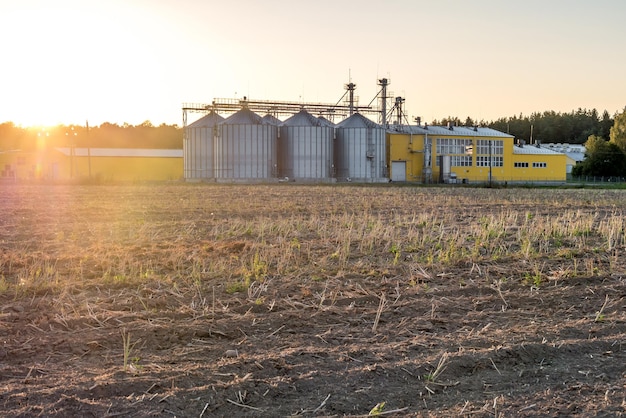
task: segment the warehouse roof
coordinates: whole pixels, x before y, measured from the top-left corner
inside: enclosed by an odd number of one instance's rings
[[[577,162],[582,162],[585,158],[586,148],[581,144],[555,143],[546,143],[541,145],[541,147],[562,153],[565,153],[568,157]]]
[[[395,130],[399,132],[409,133],[423,135],[453,136],[476,137],[493,137],[514,138],[514,136],[486,127],[473,127],[453,126],[452,128],[443,126],[430,126],[426,125],[422,126],[401,126],[396,129],[392,127],[392,131]]]
[[[148,149],[126,148],[73,148],[73,155],[79,157],[85,157],[89,156],[96,157],[148,157],[153,158],[157,157],[162,158],[183,158],[183,149]],[[71,156],[71,148],[67,147],[54,148],[66,156]]]
[[[525,145],[522,147],[515,145],[513,148],[513,154],[522,155],[563,155],[563,153],[553,151],[553,150],[535,146],[536,145]]]

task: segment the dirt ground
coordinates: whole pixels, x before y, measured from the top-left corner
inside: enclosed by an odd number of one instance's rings
[[[6,186],[0,199],[0,276],[0,415],[7,417],[207,417],[372,416],[378,403],[381,416],[444,417],[457,416],[480,417],[568,416],[611,417],[626,415],[626,272],[598,270],[598,274],[581,274],[566,278],[555,275],[534,287],[525,280],[522,272],[531,270],[527,261],[506,256],[477,263],[469,261],[444,265],[418,263],[404,252],[399,265],[390,262],[394,255],[389,252],[363,270],[361,260],[348,259],[346,265],[321,277],[312,260],[288,276],[270,272],[245,291],[229,292],[226,283],[199,272],[200,282],[187,286],[171,278],[191,260],[183,257],[169,265],[163,261],[174,242],[192,257],[212,259],[242,257],[259,239],[253,234],[215,240],[198,233],[195,239],[177,240],[163,230],[184,228],[189,220],[224,215],[202,198],[201,185],[182,190],[197,199],[193,205],[179,204],[177,211],[144,202],[128,205],[128,200],[154,198],[154,189],[127,189],[114,200],[129,217],[141,208],[152,241],[124,242],[125,230],[106,242],[105,225],[131,226],[112,219],[111,204],[95,198],[111,191],[86,186],[76,198],[76,185],[56,189],[46,197],[33,185],[27,192]],[[120,250],[144,261],[160,274],[153,280],[107,280],[105,258],[120,260]],[[82,211],[74,218],[51,215],[50,203],[73,198]],[[27,271],[58,284],[18,289]],[[80,285],[63,284],[79,268],[84,270]],[[507,280],[486,281],[484,271]],[[524,201],[514,208],[523,212],[530,209]],[[89,253],[100,252],[103,258],[91,258]],[[170,199],[176,188],[160,197]],[[84,220],[87,213],[99,222]],[[417,211],[411,207],[399,216]]]

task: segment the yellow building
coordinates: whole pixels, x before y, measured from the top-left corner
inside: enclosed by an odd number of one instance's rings
[[[490,180],[496,182],[545,182],[566,181],[566,158],[564,154],[559,153],[534,146],[515,145],[513,136],[486,127],[426,126],[401,126],[387,131],[387,158],[391,180],[430,183],[485,182]]]
[[[544,181],[553,182],[565,181],[567,177],[567,162],[568,158],[566,154],[540,147],[539,144],[535,145],[525,145],[521,140],[519,144],[514,146],[512,158],[513,166],[511,173],[511,181],[524,182],[540,182]]]
[[[0,178],[4,181],[41,180],[54,181],[92,180],[102,181],[153,181],[178,180],[182,178],[183,172],[183,153],[181,149],[143,149],[121,148],[67,148],[51,148],[28,152],[24,152],[17,150],[0,153]]]
[[[18,179],[31,179],[35,178],[37,172],[41,166],[40,161],[41,157],[41,153],[33,152],[24,152],[20,150],[4,150],[0,152],[0,180],[7,181],[14,181]]]

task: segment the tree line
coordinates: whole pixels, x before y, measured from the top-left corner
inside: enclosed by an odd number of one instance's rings
[[[104,123],[98,126],[76,125],[59,125],[52,127],[30,127],[26,128],[17,126],[10,122],[0,124],[0,151],[14,150],[31,151],[42,147],[81,147],[104,148],[146,148],[183,149],[183,129],[175,125],[162,124],[156,127],[148,120],[139,125]]]
[[[449,117],[432,121],[431,125],[447,126],[450,121],[453,125],[464,126],[485,126],[512,135],[517,139],[537,141],[544,143],[559,143],[584,144],[590,136],[594,135],[608,139],[614,119],[606,109],[600,117],[596,109],[587,110],[579,108],[578,110],[565,113],[552,111],[536,112],[526,116],[522,114],[516,116],[500,118],[494,121],[477,121],[468,116],[464,121],[457,117]]]

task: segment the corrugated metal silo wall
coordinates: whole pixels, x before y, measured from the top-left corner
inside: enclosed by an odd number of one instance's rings
[[[333,144],[334,128],[327,126],[281,126],[281,134],[279,142],[280,176],[292,179],[330,179],[333,175],[332,171],[333,165]]]
[[[185,179],[209,179],[214,178],[214,127],[188,127],[186,130],[186,135],[184,151],[184,173]]]
[[[266,124],[253,125],[249,124],[221,124],[218,128],[218,135],[215,141],[215,177],[222,179],[269,179],[277,176],[277,148],[278,126]]]
[[[190,152],[188,132],[189,132],[187,128],[185,128],[183,136],[183,178],[186,179],[190,178],[189,168],[189,164]]]
[[[381,128],[345,128],[339,127],[337,130],[337,137],[335,145],[335,158],[337,174],[337,180],[342,181],[349,179],[355,181],[381,181],[386,178],[387,174],[385,159],[386,152],[385,135],[385,130]]]

